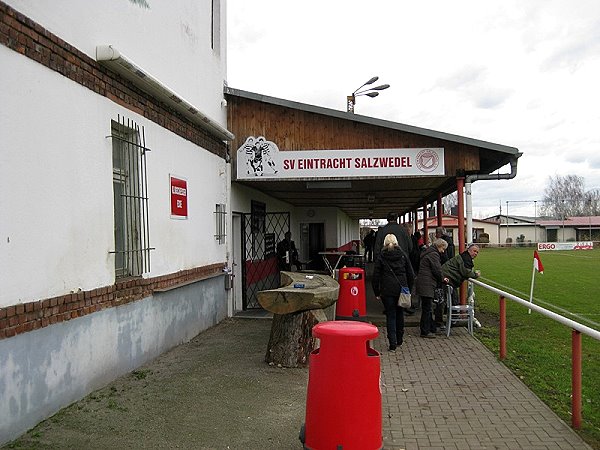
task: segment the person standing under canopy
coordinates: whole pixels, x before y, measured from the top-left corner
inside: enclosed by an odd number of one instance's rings
[[[298,270],[300,269],[300,263],[298,259],[298,252],[295,245],[294,241],[291,240],[291,232],[287,231],[284,236],[284,239],[277,244],[278,267],[280,271],[292,271],[292,265],[295,265]]]
[[[373,262],[373,249],[375,245],[376,235],[375,237],[375,232],[372,228],[363,238],[364,250],[364,258],[365,262]]]
[[[412,240],[406,228],[398,223],[398,215],[394,212],[390,212],[387,216],[388,223],[380,229],[377,233],[374,250],[374,258],[376,260],[384,245],[384,238],[389,234],[395,235],[399,246],[407,255],[411,255],[412,251]]]
[[[415,276],[407,254],[400,248],[395,235],[391,233],[385,236],[383,249],[375,261],[372,279],[372,288],[377,299],[382,301],[385,308],[387,335],[389,346],[389,351],[394,352],[398,346],[402,346],[404,331],[404,309],[397,304],[403,287],[412,288]]]

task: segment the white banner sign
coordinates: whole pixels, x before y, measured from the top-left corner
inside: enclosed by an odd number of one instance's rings
[[[237,151],[237,180],[257,180],[266,178],[283,179],[353,178],[362,177],[434,176],[444,175],[444,148],[375,149],[279,151],[277,145],[263,137],[249,137]]]
[[[565,243],[538,243],[538,251],[559,250],[593,250],[593,242],[567,242]]]

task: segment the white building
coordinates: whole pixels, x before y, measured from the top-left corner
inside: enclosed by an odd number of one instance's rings
[[[0,136],[0,358],[0,444],[14,438],[56,411],[224,319],[228,314],[228,293],[224,287],[223,268],[227,265],[226,214],[229,207],[230,188],[226,141],[233,137],[226,129],[223,89],[226,70],[224,6],[219,1],[201,2],[191,0],[170,2],[112,1],[84,2],[65,0],[50,3],[27,0],[0,0]]]

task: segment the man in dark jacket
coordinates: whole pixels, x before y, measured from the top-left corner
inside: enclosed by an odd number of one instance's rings
[[[395,234],[399,246],[407,255],[411,255],[412,251],[412,240],[406,228],[398,223],[398,215],[391,211],[387,216],[388,223],[378,230],[375,243],[374,252],[374,258],[376,260],[382,249],[385,236],[388,234]]]
[[[376,237],[375,232],[372,228],[367,235],[365,235],[363,239],[364,249],[364,262],[373,262],[373,250],[375,243]]]
[[[440,286],[449,279],[443,277],[440,259],[447,247],[447,242],[439,237],[433,242],[432,246],[423,251],[421,255],[419,274],[416,281],[416,294],[420,296],[421,304],[420,337],[433,338],[436,331],[436,326],[432,316],[432,306],[435,289]]]
[[[447,261],[455,256],[455,248],[452,237],[447,234],[445,228],[441,227],[437,227],[435,233],[436,239],[440,238],[447,242],[448,245],[445,251],[441,256],[441,264],[443,264]]]
[[[470,244],[465,251],[459,254],[442,264],[442,272],[444,277],[449,279],[449,284],[454,288],[452,298],[452,304],[458,304],[458,288],[463,282],[469,278],[476,278],[480,276],[480,272],[474,270],[474,260],[479,252],[479,247],[475,244]],[[443,307],[446,306],[439,302],[434,311],[436,326],[443,327]]]
[[[284,236],[284,240],[280,241],[277,245],[278,266],[281,271],[292,271],[292,265],[296,266],[299,271],[300,269],[300,264],[298,260],[298,252],[294,242],[291,238],[291,232],[287,231]]]
[[[474,260],[477,256],[479,252],[479,247],[475,244],[470,244],[465,251],[455,256],[442,265],[443,276],[449,278],[451,284],[456,290],[463,282],[469,278],[477,278],[481,275],[479,271],[474,270]]]

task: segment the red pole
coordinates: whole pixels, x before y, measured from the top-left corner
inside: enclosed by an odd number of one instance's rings
[[[499,300],[500,326],[499,332],[500,336],[500,359],[503,360],[506,358],[506,301],[504,297],[500,295]]]
[[[572,332],[572,424],[573,428],[578,430],[581,428],[582,412],[582,355],[582,343],[581,332],[573,329]]]

